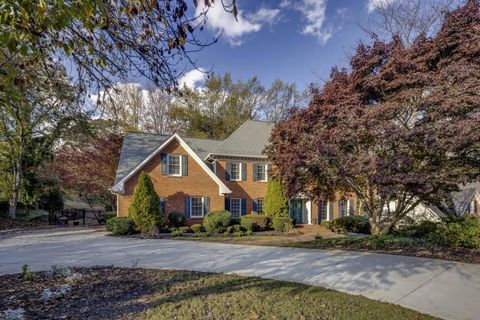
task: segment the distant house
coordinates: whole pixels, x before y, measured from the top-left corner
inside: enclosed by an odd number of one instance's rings
[[[156,191],[160,198],[163,211],[167,214],[173,211],[178,211],[185,214],[188,224],[201,223],[205,214],[212,210],[229,210],[235,218],[254,212],[262,213],[269,175],[270,165],[263,151],[268,142],[273,125],[266,122],[249,120],[223,141],[182,137],[177,134],[169,135],[160,135],[140,133],[126,133],[124,140],[115,181],[111,191],[117,195],[117,216],[127,216],[133,192],[140,172],[146,171],[152,179]],[[354,197],[341,197],[336,201],[316,201],[300,195],[290,200],[290,215],[300,224],[316,224],[323,220],[330,220],[342,216],[355,214],[357,202]]]

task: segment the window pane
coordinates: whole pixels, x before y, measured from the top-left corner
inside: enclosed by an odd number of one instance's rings
[[[240,163],[231,163],[230,166],[230,179],[233,180],[240,180]]]
[[[168,160],[169,174],[172,175],[180,175],[181,173],[180,155],[176,155],[170,154],[168,156]]]
[[[327,219],[327,210],[326,203],[323,201],[319,201],[318,206],[319,204],[319,217],[322,221]]]
[[[258,200],[257,198],[257,212],[259,213],[263,213],[264,200],[263,198],[259,198]]]
[[[192,197],[191,200],[191,217],[203,217],[203,204],[202,197]]]
[[[257,173],[256,180],[261,181],[266,181],[266,165],[262,164],[258,164],[260,165],[257,165]]]
[[[241,217],[240,216],[241,203],[239,198],[232,198],[230,201],[230,211],[232,215],[232,217],[237,218]]]

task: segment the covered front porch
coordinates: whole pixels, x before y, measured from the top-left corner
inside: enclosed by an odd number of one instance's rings
[[[306,224],[311,225],[315,225],[319,224],[323,221],[330,221],[335,217],[334,212],[334,203],[331,201],[317,201],[310,199],[306,197],[297,197],[289,200],[289,215],[292,220],[293,218],[296,225],[302,225]],[[349,207],[353,207],[350,201],[345,201],[345,216],[348,211]]]

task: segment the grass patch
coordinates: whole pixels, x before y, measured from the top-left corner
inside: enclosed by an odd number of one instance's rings
[[[36,282],[25,282],[20,274],[0,277],[2,285],[0,289],[0,310],[23,308],[27,317],[34,318],[83,318],[100,319],[104,318],[127,319],[292,319],[433,319],[435,318],[399,306],[322,288],[287,282],[250,277],[181,271],[109,268],[74,268],[70,275],[39,273]],[[54,289],[67,283],[70,289],[60,299],[54,298],[47,300],[39,299],[41,292],[47,288]],[[67,279],[72,278],[72,274],[76,275],[74,281]]]

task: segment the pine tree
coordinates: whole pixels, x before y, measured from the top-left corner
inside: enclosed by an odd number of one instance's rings
[[[162,226],[164,219],[161,211],[159,198],[156,192],[155,192],[153,184],[149,175],[144,172],[142,172],[139,177],[138,182],[134,190],[132,202],[129,208],[129,215],[135,224],[142,233],[153,233],[159,230],[157,229]]]
[[[264,209],[265,215],[271,218],[278,217],[288,217],[288,200],[283,186],[280,180],[276,179],[271,179],[268,183],[266,196],[265,197],[265,202]]]

